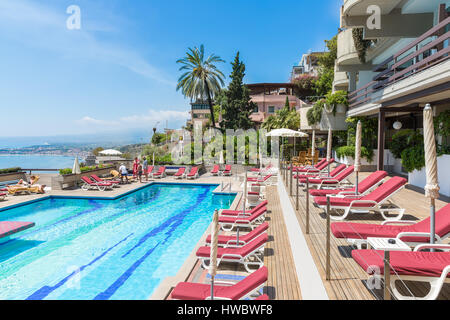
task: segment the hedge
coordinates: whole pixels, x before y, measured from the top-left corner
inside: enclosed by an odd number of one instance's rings
[[[14,173],[19,172],[22,170],[20,167],[12,167],[14,168],[10,168],[0,169],[0,174]]]

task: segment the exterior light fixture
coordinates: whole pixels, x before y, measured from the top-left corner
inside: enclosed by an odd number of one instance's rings
[[[401,122],[397,120],[398,121],[394,122],[393,127],[395,130],[400,130],[402,128],[402,124]]]

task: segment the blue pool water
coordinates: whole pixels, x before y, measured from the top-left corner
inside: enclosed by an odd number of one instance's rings
[[[203,185],[199,186],[154,184],[116,200],[58,199],[53,198],[6,210],[0,213],[0,220],[17,221],[32,221],[36,223],[36,227],[31,228],[0,244],[0,299],[128,299],[148,299],[163,279],[176,274],[211,222],[214,209],[229,208],[235,195],[216,195],[212,193],[216,186]]]

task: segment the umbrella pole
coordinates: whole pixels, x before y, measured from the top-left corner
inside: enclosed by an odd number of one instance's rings
[[[211,292],[210,297],[211,295],[211,300],[214,300],[214,278],[216,277],[212,276],[211,277]]]
[[[435,243],[435,199],[431,199],[430,204],[430,234],[431,232],[430,240],[430,244],[434,245]],[[433,252],[436,250],[432,249],[430,250]]]
[[[357,170],[356,175],[356,179],[355,190],[355,194],[358,195],[359,193],[359,173]]]

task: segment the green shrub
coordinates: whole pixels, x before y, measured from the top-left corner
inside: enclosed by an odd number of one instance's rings
[[[4,174],[11,173],[20,172],[21,170],[21,168],[19,167],[12,167],[14,168],[10,168],[0,169],[0,174]]]
[[[330,106],[334,106],[333,111],[333,115],[336,115],[336,107],[337,105],[341,105],[348,106],[348,95],[346,91],[340,90],[333,93],[330,92],[326,97],[326,104]]]
[[[401,155],[402,163],[403,167],[405,168],[407,172],[411,172],[415,170],[421,170],[425,165],[425,156],[424,145],[422,144],[418,144],[418,145],[408,148],[404,150],[403,151]]]
[[[103,165],[101,164],[97,166],[84,166],[80,167],[80,169],[81,173],[93,170],[107,168],[111,168],[115,166],[113,165]],[[65,175],[72,174],[72,168],[65,168],[59,170],[60,175]]]
[[[351,157],[355,158],[355,146],[343,146],[336,149],[336,153],[339,158],[344,156]],[[373,149],[369,149],[363,146],[361,148],[361,157],[366,159],[370,163],[373,159],[374,154]]]
[[[312,108],[308,110],[307,114],[308,126],[312,126],[321,122],[324,105],[326,101],[325,99],[321,99],[314,104]]]
[[[411,138],[414,134],[415,136],[415,131],[411,129],[404,129],[406,130],[401,130],[393,135],[389,150],[391,151],[395,158],[400,159],[401,157],[402,152],[406,149],[413,146],[411,143],[413,142]]]

